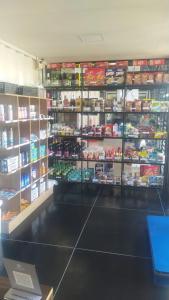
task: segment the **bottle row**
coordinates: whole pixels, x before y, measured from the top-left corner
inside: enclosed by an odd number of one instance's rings
[[[139,142],[125,141],[124,146],[124,153],[122,153],[122,143],[116,143],[116,145],[111,145],[111,143],[108,145],[93,142],[89,142],[85,143],[84,141],[81,143],[69,140],[60,142],[55,141],[48,146],[54,158],[61,159],[68,159],[94,161],[104,160],[107,161],[118,161],[120,162],[125,161],[145,163],[153,163],[164,164],[165,158],[164,147],[154,141],[150,141],[140,140]]]
[[[84,98],[82,99],[79,97],[75,99],[73,98],[70,99],[66,96],[64,96],[64,99],[53,100],[52,103],[52,108],[56,109],[56,111],[71,112],[127,112],[168,112],[169,110],[169,101],[150,99],[144,98],[146,99],[128,99],[124,100],[123,98],[116,99],[116,98],[111,99],[97,98]]]
[[[116,163],[92,163],[90,167],[85,167],[81,169],[78,165],[76,167],[73,163],[63,162],[56,162],[54,165],[54,170],[52,175],[55,179],[70,182],[89,182],[103,184],[121,185],[130,186],[137,186],[144,187],[155,186],[155,187],[163,185],[163,175],[160,166],[150,165],[125,164],[121,179],[121,171],[116,165]]]
[[[11,122],[15,120],[30,119],[34,119],[39,118],[41,119],[48,118],[47,113],[47,111],[46,114],[40,113],[39,115],[39,109],[38,105],[32,105],[32,104],[28,106],[19,106],[17,110],[13,104],[6,105],[8,104],[0,104],[0,122]],[[44,110],[46,111],[46,109]]]
[[[116,123],[110,124],[85,126],[81,128],[79,128],[72,126],[56,123],[58,124],[52,124],[51,133],[51,135],[66,136],[81,136],[85,138],[86,137],[105,137],[111,138],[109,137],[118,138],[123,137],[123,130],[124,132],[124,137],[129,138],[129,137],[138,138],[148,138],[163,139],[167,138],[167,131],[160,126],[160,124],[158,125],[152,123],[151,125],[147,123],[147,126],[146,123],[143,125],[136,125],[129,122],[123,125],[123,122],[121,122],[117,121]]]

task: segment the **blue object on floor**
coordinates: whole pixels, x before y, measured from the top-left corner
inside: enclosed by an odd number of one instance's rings
[[[154,279],[156,284],[165,286],[169,286],[169,217],[163,216],[148,216],[147,219],[148,224],[148,228],[150,240],[152,255],[154,270]]]

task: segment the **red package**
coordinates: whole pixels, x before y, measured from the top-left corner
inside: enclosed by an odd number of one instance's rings
[[[128,65],[128,61],[127,60],[125,61],[117,61],[117,66],[120,67],[127,67]]]
[[[62,63],[62,68],[76,68],[76,63]]]
[[[80,67],[85,68],[93,67],[93,63],[91,62],[82,62],[81,64],[80,62]]]
[[[97,62],[96,61],[95,66],[98,67],[103,68],[107,68],[108,66],[108,62],[99,62],[101,61]]]
[[[164,65],[165,63],[165,59],[153,59],[149,60],[149,65],[153,66],[158,65]]]
[[[84,85],[87,86],[101,86],[105,84],[105,69],[103,68],[86,68],[84,74]]]
[[[154,166],[150,165],[152,166],[146,165],[141,165],[140,168],[140,176],[156,176],[160,175],[160,166]]]
[[[61,69],[61,63],[52,63],[47,66],[47,69],[49,65],[50,67],[48,68],[53,69]]]
[[[143,66],[148,65],[148,60],[133,60],[133,66],[142,66],[145,65]]]

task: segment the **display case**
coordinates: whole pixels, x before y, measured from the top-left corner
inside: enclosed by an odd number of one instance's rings
[[[169,107],[169,61],[161,59],[151,60],[141,60],[97,62],[70,64],[71,70],[62,76],[63,64],[49,64],[46,69],[46,82],[47,93],[53,100],[48,115],[53,117],[50,126],[49,150],[50,154],[50,165],[54,167],[53,177],[63,182],[75,182],[99,184],[127,187],[162,188],[167,176],[166,162],[168,158]],[[51,75],[56,68],[59,80],[56,85]],[[75,72],[77,80],[73,81]]]

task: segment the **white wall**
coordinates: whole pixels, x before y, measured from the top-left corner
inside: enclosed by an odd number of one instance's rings
[[[2,81],[19,84],[20,85],[37,86],[39,82],[39,73],[38,69],[36,69],[35,65],[35,61],[32,57],[25,54],[21,50],[17,50],[16,48],[11,46],[9,47],[8,48],[7,44],[3,43],[0,40],[0,81]]]

